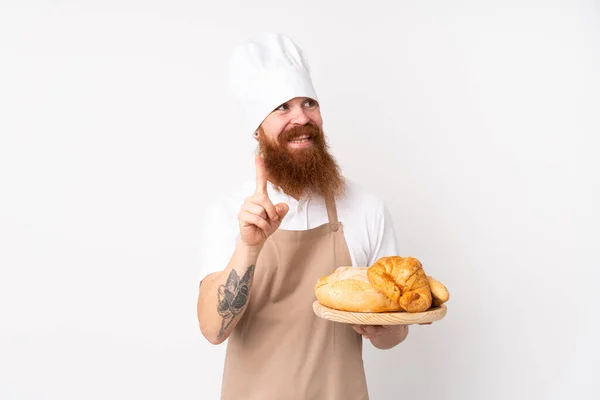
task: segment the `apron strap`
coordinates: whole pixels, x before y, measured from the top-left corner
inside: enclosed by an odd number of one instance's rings
[[[330,198],[326,198],[325,203],[326,201],[326,206],[329,222],[330,229],[334,232],[338,231],[339,227],[339,223],[337,214],[337,210],[335,202],[335,200]]]

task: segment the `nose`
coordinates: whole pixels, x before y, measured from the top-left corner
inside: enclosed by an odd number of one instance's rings
[[[309,116],[308,115],[305,111],[303,107],[297,107],[293,112],[292,118],[290,122],[293,125],[306,125],[310,120]]]

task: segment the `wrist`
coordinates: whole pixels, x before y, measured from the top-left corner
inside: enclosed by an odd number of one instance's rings
[[[249,245],[244,242],[241,240],[239,240],[236,245],[236,250],[250,257],[255,257],[257,258],[260,253],[261,252],[264,245],[265,244],[253,245]]]

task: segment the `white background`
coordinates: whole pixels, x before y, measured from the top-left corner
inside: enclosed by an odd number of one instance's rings
[[[431,326],[414,326],[407,340],[392,351],[378,351],[367,343],[364,356],[372,399],[593,399],[600,398],[597,294],[599,233],[600,9],[599,2],[513,1],[191,1],[20,1],[0,0],[0,399],[218,399],[225,346],[213,347],[199,333],[196,317],[199,239],[203,209],[213,197],[253,174],[254,141],[239,129],[238,112],[226,86],[226,65],[231,47],[265,30],[287,33],[304,49],[312,68],[330,143],[347,176],[383,196],[393,216],[402,254],[421,258],[426,271],[446,284],[452,294],[446,319]]]

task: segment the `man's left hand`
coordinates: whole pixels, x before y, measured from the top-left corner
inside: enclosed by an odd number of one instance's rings
[[[353,329],[364,337],[369,339],[383,335],[387,335],[395,333],[404,331],[407,327],[407,325],[388,325],[390,326],[382,325],[352,325]],[[418,325],[430,325],[433,323],[429,322],[430,323],[423,323]]]
[[[390,336],[401,333],[406,330],[407,326],[405,325],[395,325],[391,326],[381,325],[352,325],[353,329],[367,339],[375,339],[382,336]]]
[[[353,329],[367,339],[370,339],[372,344],[379,349],[388,349],[397,345],[403,341],[408,334],[408,325],[391,325],[387,326],[377,325],[352,325]],[[419,324],[422,325],[428,325],[432,323]]]

